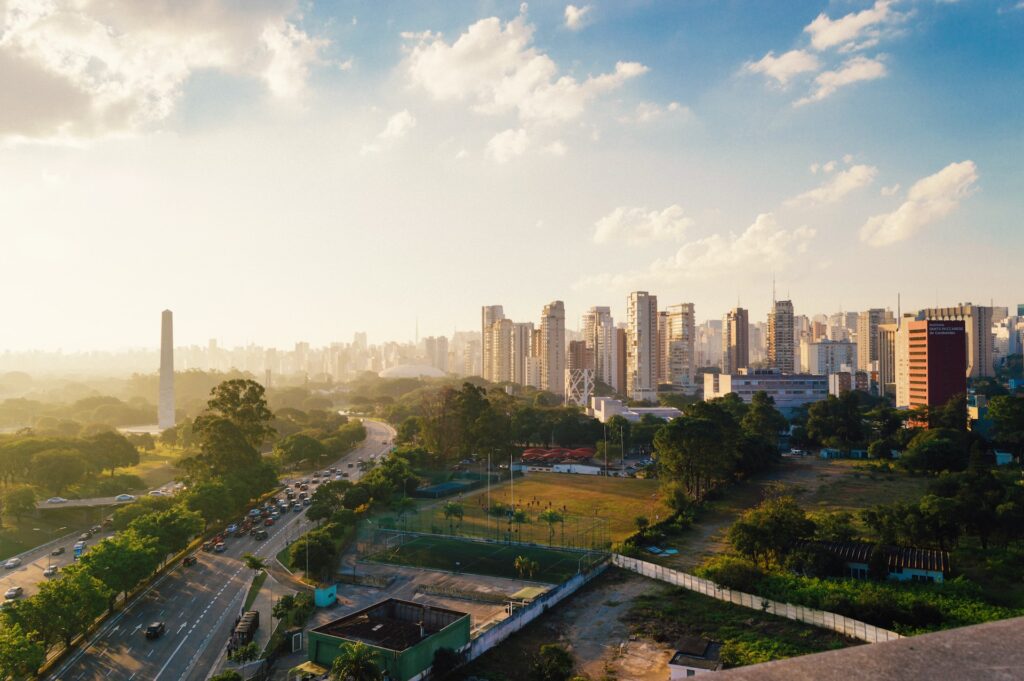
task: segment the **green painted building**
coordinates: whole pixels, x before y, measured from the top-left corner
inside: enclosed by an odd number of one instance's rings
[[[378,652],[378,663],[387,678],[393,681],[408,681],[417,677],[431,666],[436,649],[448,648],[458,651],[470,642],[470,617],[467,613],[396,599],[389,599],[311,630],[308,635],[309,660],[329,669],[344,645],[360,641]]]

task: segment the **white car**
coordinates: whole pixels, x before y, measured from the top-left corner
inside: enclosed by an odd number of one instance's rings
[[[4,598],[8,600],[13,600],[18,598],[23,595],[23,587],[19,586],[15,586],[8,589],[4,594]]]
[[[153,490],[148,493],[150,497],[151,496],[158,497],[162,497],[167,496],[166,492],[165,492],[161,490]]]
[[[130,494],[120,494],[115,497],[115,502],[128,502],[135,501],[136,497]]]
[[[9,558],[4,564],[4,569],[13,569],[21,566],[22,562],[20,558]]]
[[[59,504],[66,503],[67,499],[60,497],[52,497],[48,499],[46,503],[51,504]]]
[[[48,578],[52,577],[58,574],[60,568],[56,565],[50,565],[44,570],[43,575]]]

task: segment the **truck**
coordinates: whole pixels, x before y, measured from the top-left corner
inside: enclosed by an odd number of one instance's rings
[[[245,611],[237,620],[231,638],[229,647],[237,648],[245,645],[252,641],[259,626],[259,612],[255,610]]]

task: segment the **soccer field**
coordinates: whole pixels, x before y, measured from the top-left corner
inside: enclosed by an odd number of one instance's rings
[[[600,559],[599,554],[568,551],[530,546],[479,542],[440,537],[416,536],[401,544],[381,551],[371,556],[371,560],[399,565],[460,572],[515,579],[520,578],[547,583],[558,584],[572,577],[582,568],[595,563]],[[519,555],[536,562],[538,567],[532,575],[520,575],[515,568],[515,560]]]

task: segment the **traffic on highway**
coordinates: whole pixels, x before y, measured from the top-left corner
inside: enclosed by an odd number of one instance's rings
[[[303,503],[298,495],[301,487],[296,480],[284,480],[294,493],[294,500],[281,493],[274,509],[264,506],[252,509],[247,516],[223,531],[200,550],[159,578],[124,609],[109,619],[84,643],[53,669],[45,678],[64,681],[82,681],[113,678],[126,680],[173,681],[204,680],[221,661],[236,620],[242,613],[245,596],[254,574],[240,559],[248,552],[268,561],[309,528]],[[389,451],[394,431],[389,425],[365,420],[367,435],[365,442],[332,465],[347,473],[354,482],[361,474],[358,465],[348,469],[348,464],[363,459],[376,459]],[[307,500],[315,487],[308,484]],[[269,613],[263,613],[269,623]]]

